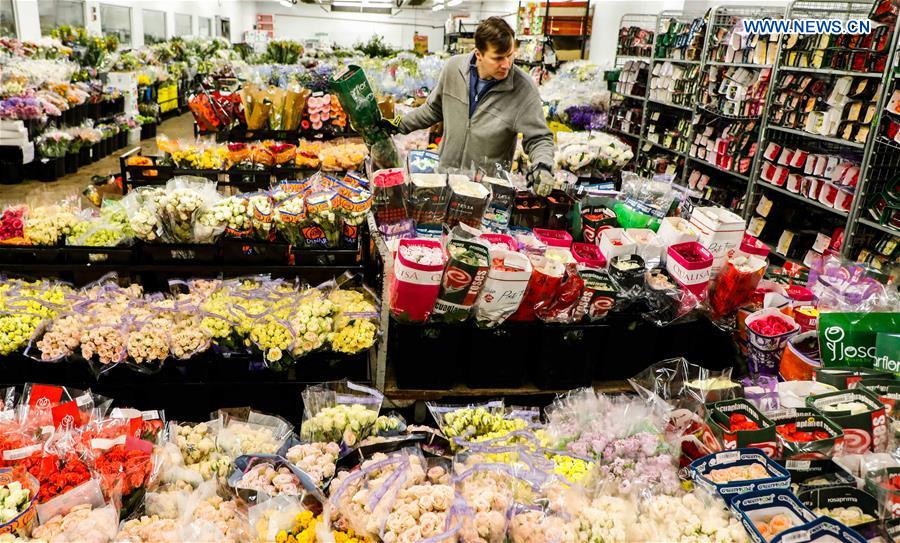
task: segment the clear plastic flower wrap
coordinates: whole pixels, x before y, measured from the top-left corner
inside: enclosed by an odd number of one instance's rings
[[[105,505],[98,483],[92,480],[50,501],[38,508],[38,516],[42,524],[32,532],[32,537],[38,540],[53,541],[89,540],[96,543],[112,543],[118,530],[119,511],[112,505]]]
[[[379,332],[378,324],[380,316],[379,311],[380,302],[373,292],[366,287],[352,288],[346,283],[339,288],[332,290],[328,295],[328,300],[336,306],[337,313],[334,318],[333,333],[331,340],[331,349],[337,352],[349,354],[354,354],[371,348],[377,339]]]
[[[333,340],[334,336],[335,315],[338,310],[337,306],[325,296],[328,289],[321,285],[320,287],[307,289],[298,294],[287,318],[296,336],[289,352],[295,357],[300,357],[323,348]]]
[[[303,194],[295,194],[281,200],[276,204],[274,219],[276,227],[283,238],[291,244],[295,246],[302,246],[305,239],[302,233],[303,225],[306,221],[306,206]]]
[[[460,531],[460,542],[465,543],[503,543],[506,539],[509,516],[514,504],[514,478],[508,466],[501,464],[483,464],[479,463],[468,465],[456,461],[455,466],[454,484],[466,507]]]
[[[160,221],[163,227],[163,240],[172,243],[189,243],[194,241],[195,227],[196,222],[206,208],[215,203],[219,198],[216,188],[216,183],[203,178],[186,176],[173,178],[166,185],[166,195],[159,200],[159,213]]]
[[[606,492],[625,495],[658,494],[672,494],[678,492],[680,483],[677,472],[677,452],[667,443],[665,432],[666,426],[665,411],[638,398],[605,396],[588,389],[573,392],[556,400],[548,412],[546,432],[550,449],[563,449],[583,457],[597,459],[596,484]]]
[[[161,369],[163,363],[170,355],[170,331],[172,327],[171,321],[165,318],[156,316],[129,323],[126,341],[126,362],[128,366],[141,372],[152,373]]]
[[[273,454],[279,451],[293,430],[293,426],[280,417],[263,413],[246,408],[220,409],[218,415],[223,419],[223,429],[217,434],[216,444],[219,450],[233,459],[241,455],[257,453],[266,454]]]
[[[341,514],[342,524],[349,527],[355,532],[372,539],[379,537],[384,532],[396,495],[409,476],[410,466],[410,452],[404,450],[388,455],[377,453],[373,458],[362,463],[360,469],[349,475],[343,471],[332,483],[332,490],[329,503]]]
[[[224,236],[236,238],[247,237],[253,233],[250,217],[250,211],[248,207],[248,200],[241,195],[234,195],[220,200],[203,213],[202,220],[206,223],[224,226]]]
[[[300,432],[301,439],[308,442],[336,442],[351,448],[370,435],[380,410],[383,397],[377,390],[348,381],[336,381],[308,387],[303,391],[304,417]]]
[[[37,192],[28,195],[26,200],[30,212],[25,216],[24,235],[33,245],[44,246],[56,245],[71,233],[73,227],[77,220],[79,209],[78,203],[69,198],[58,200],[51,193]]]
[[[312,191],[305,198],[306,223],[301,232],[304,240],[302,246],[309,248],[337,248],[340,235],[340,226],[338,222],[338,216],[339,193],[320,184],[313,187]]]
[[[138,187],[127,194],[122,200],[122,205],[129,220],[129,224],[137,239],[150,242],[159,240],[162,235],[162,226],[160,216],[160,204],[166,200],[165,189],[161,187]]]
[[[182,423],[170,421],[168,429],[168,441],[176,446],[181,457],[184,467],[200,476],[202,481],[207,481],[217,477],[224,481],[230,473],[231,461],[227,455],[219,452],[216,446],[216,439],[223,426],[221,416],[207,422],[197,423]],[[164,473],[162,480],[173,483],[184,480],[191,482],[194,478],[181,470],[175,469],[169,474]]]
[[[274,204],[269,192],[257,192],[242,195],[247,201],[247,208],[250,219],[250,225],[252,229],[253,237],[259,240],[266,241],[272,240],[275,233],[274,210]]]
[[[244,543],[249,537],[246,513],[240,503],[235,499],[226,499],[219,496],[217,492],[217,484],[213,481],[207,481],[196,489],[190,497],[181,520],[183,525],[180,536],[182,541],[215,541],[223,543]]]

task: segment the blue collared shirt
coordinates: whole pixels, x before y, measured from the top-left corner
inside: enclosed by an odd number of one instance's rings
[[[475,55],[473,52],[470,62],[470,77],[469,100],[469,116],[472,117],[479,103],[491,88],[501,81],[495,79],[487,80],[481,79],[478,74]]]

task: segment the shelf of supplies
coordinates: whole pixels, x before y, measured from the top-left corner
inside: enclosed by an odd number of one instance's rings
[[[860,217],[859,222],[869,227],[883,232],[896,237],[900,237],[900,230],[899,230],[888,225],[883,225],[864,217]]]
[[[759,242],[766,246],[770,250],[770,255],[780,259],[785,262],[790,262],[797,265],[805,267],[807,266],[801,261],[797,259],[785,256],[781,254],[776,251],[776,245],[766,242],[757,238]]]
[[[649,56],[644,56],[624,55],[620,55],[616,54],[616,60],[622,60],[626,61],[631,60],[645,61],[648,62],[653,59]]]
[[[710,66],[738,67],[741,68],[754,68],[758,69],[767,68],[772,68],[772,65],[768,64],[745,63],[741,63],[718,61],[707,61],[706,64]]]
[[[726,119],[739,120],[757,120],[761,118],[761,116],[745,116],[731,115],[720,112],[709,108],[705,106],[698,106],[698,111],[706,113],[722,118]]]
[[[884,73],[872,72],[859,72],[843,70],[839,70],[819,68],[805,68],[799,67],[779,66],[779,71],[786,71],[804,73],[811,73],[823,75],[849,76],[854,77],[874,77],[881,78]]]
[[[681,157],[686,159],[686,154],[683,152],[668,148],[660,144],[641,137],[642,143],[646,143],[658,148],[664,151]]]
[[[698,157],[688,156],[687,158],[692,161],[715,169],[741,180],[747,182],[749,181],[749,177],[740,173],[733,171],[725,169],[715,164],[699,158]]]
[[[689,112],[693,112],[693,108],[672,103],[652,99],[648,99],[647,101],[655,104],[668,107],[672,107],[678,109]]]
[[[617,134],[633,138],[640,139],[640,136],[611,126],[606,126],[604,130],[608,130]]]
[[[794,193],[764,180],[760,179],[757,183],[762,187],[786,195],[796,200],[804,202],[813,206],[843,217],[847,217],[848,213],[844,211],[824,205],[817,200],[810,199],[798,193]]]
[[[622,96],[626,98],[643,101],[645,98],[641,96],[634,95],[628,94],[621,92],[615,91],[615,94]]]
[[[811,139],[823,141],[858,149],[865,149],[865,143],[858,143],[838,138],[814,134],[803,131],[772,125],[768,125],[767,128],[773,130],[804,137]]]
[[[540,66],[544,63],[541,61],[536,60],[532,61],[521,59],[515,59],[515,63],[518,64],[531,67]]]
[[[653,58],[654,61],[661,62],[683,63],[684,64],[701,64],[701,61],[697,60],[688,60],[669,58]]]

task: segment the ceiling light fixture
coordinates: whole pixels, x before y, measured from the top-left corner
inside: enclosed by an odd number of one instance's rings
[[[279,4],[285,7],[289,8],[295,6],[297,2],[296,0],[279,0]]]
[[[463,0],[448,0],[447,4],[447,7],[454,7],[459,5],[462,4]]]
[[[362,2],[344,1],[334,1],[330,4],[333,6],[340,7],[347,7],[362,8],[363,6]]]

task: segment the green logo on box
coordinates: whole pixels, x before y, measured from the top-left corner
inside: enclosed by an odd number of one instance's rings
[[[875,367],[883,370],[892,372],[900,376],[900,334],[882,333],[877,334],[875,349]]]
[[[825,367],[855,366],[874,367],[876,362],[876,337],[881,333],[894,334],[900,327],[900,313],[824,312],[819,317],[818,327],[822,361]],[[893,359],[898,360],[895,347]]]

